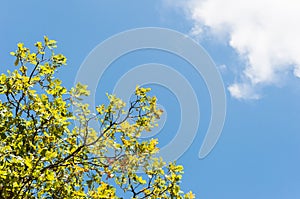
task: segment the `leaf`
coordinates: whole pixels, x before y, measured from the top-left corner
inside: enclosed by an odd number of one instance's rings
[[[53,172],[49,172],[46,176],[47,180],[51,181],[55,180],[54,173]]]
[[[30,170],[32,167],[31,161],[29,157],[26,157],[24,161],[25,164]]]
[[[16,67],[19,63],[19,58],[17,58],[14,63],[14,64]]]

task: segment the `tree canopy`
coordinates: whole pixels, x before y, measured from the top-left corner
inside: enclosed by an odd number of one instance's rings
[[[184,167],[173,162],[165,163],[162,159],[155,156],[159,151],[157,139],[141,140],[141,132],[150,131],[156,124],[162,112],[156,105],[157,98],[149,96],[150,89],[137,87],[131,101],[127,104],[114,95],[107,95],[108,103],[93,108],[83,102],[83,97],[88,96],[87,86],[79,83],[73,88],[69,89],[63,86],[61,79],[55,77],[56,71],[66,64],[67,59],[64,55],[55,53],[56,41],[45,36],[42,42],[36,42],[33,51],[26,47],[22,43],[18,43],[16,51],[10,54],[15,57],[14,69],[0,75],[0,198],[60,198],[92,198],[96,199],[105,198],[154,198],[174,198],[191,199],[196,197],[192,192],[185,193],[181,190],[180,183]],[[91,124],[93,120],[99,123],[99,129],[94,129]],[[96,109],[95,114],[90,108]]]

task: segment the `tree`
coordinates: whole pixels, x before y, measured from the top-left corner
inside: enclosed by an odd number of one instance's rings
[[[128,105],[114,95],[107,95],[109,101],[107,105],[103,104],[95,107],[97,114],[92,114],[88,105],[83,103],[82,97],[89,95],[87,87],[79,83],[74,88],[68,89],[62,85],[62,81],[54,76],[57,69],[66,64],[66,57],[61,54],[55,54],[56,41],[44,36],[44,41],[35,43],[34,53],[20,42],[16,51],[10,54],[16,58],[15,64],[16,69],[0,76],[0,131],[0,198],[99,198],[123,198],[117,195],[117,190],[124,191],[123,195],[131,193],[132,198],[195,198],[191,191],[185,194],[180,190],[180,182],[183,171],[183,167],[174,163],[167,164],[154,155],[159,151],[156,138],[141,142],[140,136],[143,131],[149,131],[154,127],[162,112],[156,106],[156,98],[148,96],[150,89],[137,87],[134,96]],[[90,126],[92,120],[99,122],[100,128],[96,130]],[[76,107],[73,112],[71,106]]]

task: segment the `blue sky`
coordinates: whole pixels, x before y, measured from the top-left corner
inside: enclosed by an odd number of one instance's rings
[[[21,41],[29,46],[46,35],[58,41],[58,51],[64,53],[68,59],[68,65],[58,73],[68,87],[72,86],[79,68],[83,61],[94,47],[111,36],[129,29],[147,27],[160,27],[172,29],[193,37],[202,45],[217,65],[226,88],[227,102],[227,115],[221,137],[212,152],[205,159],[199,159],[198,154],[210,121],[211,111],[209,93],[202,77],[196,74],[190,66],[177,56],[164,52],[152,50],[137,51],[121,57],[110,66],[99,83],[96,95],[100,103],[106,92],[111,92],[115,84],[122,75],[135,66],[148,63],[160,63],[173,67],[190,82],[198,98],[201,115],[198,132],[191,146],[177,162],[185,166],[185,173],[182,185],[184,190],[193,190],[199,198],[222,199],[267,199],[300,199],[300,128],[299,117],[300,81],[297,77],[297,70],[298,61],[295,55],[300,52],[294,43],[298,41],[293,34],[285,35],[284,31],[273,33],[277,26],[264,26],[270,19],[269,15],[262,15],[256,11],[263,8],[255,1],[247,3],[245,8],[244,25],[251,27],[253,35],[248,34],[248,29],[239,29],[241,23],[234,21],[240,13],[235,13],[240,5],[235,0],[230,0],[227,5],[217,0],[208,0],[211,4],[202,5],[195,1],[120,1],[83,1],[75,0],[71,3],[57,0],[44,2],[36,1],[10,1],[2,2],[0,8],[0,73],[12,67],[14,59],[8,54],[15,49],[17,43]],[[166,145],[176,134],[180,120],[180,101],[167,89],[158,85],[150,85],[167,112],[166,122],[161,132],[154,135],[161,140],[160,147]],[[284,6],[280,18],[287,17],[279,25],[286,24],[280,29],[293,32],[289,12],[292,6]],[[261,17],[261,35],[257,33],[256,24],[249,20],[252,13],[258,13]],[[269,44],[272,39],[282,38],[273,45]],[[276,11],[280,6],[276,5],[271,7]],[[224,6],[223,11],[217,8]],[[230,17],[224,13],[232,13]],[[273,51],[274,45],[278,50]],[[261,52],[255,49],[264,49]],[[270,38],[267,42],[264,38]]]

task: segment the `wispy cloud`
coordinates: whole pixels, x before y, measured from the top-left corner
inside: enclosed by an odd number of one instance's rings
[[[255,99],[259,98],[259,89],[265,86],[278,84],[288,73],[292,72],[296,77],[300,77],[300,1],[296,0],[228,0],[186,0],[188,1],[165,0],[170,3],[182,6],[188,17],[193,21],[194,26],[190,33],[198,37],[204,34],[210,34],[219,37],[225,38],[230,46],[239,54],[241,59],[245,60],[244,68],[240,72],[238,80],[228,87],[232,96],[241,99]]]

